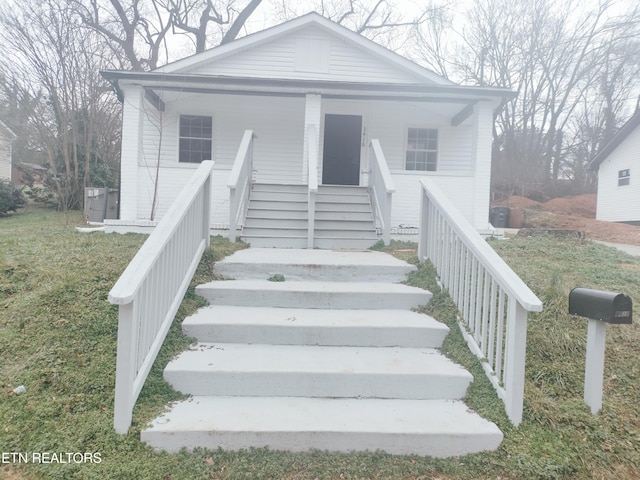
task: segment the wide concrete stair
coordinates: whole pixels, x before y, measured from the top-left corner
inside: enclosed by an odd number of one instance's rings
[[[253,184],[246,216],[241,236],[242,240],[254,247],[293,248],[306,248],[308,231],[308,190],[307,185]],[[314,235],[314,247],[330,249],[367,249],[378,240],[370,199],[366,187],[350,186],[320,186],[316,196]]]
[[[233,280],[211,282],[196,288],[211,304],[183,321],[184,334],[197,339],[190,349],[171,361],[164,370],[165,379],[178,391],[191,395],[189,399],[175,404],[140,434],[143,440],[157,449],[172,451],[202,447],[234,450],[265,446],[275,450],[302,451],[313,449],[340,451],[382,450],[396,454],[413,454],[448,457],[497,448],[503,436],[497,427],[469,410],[461,400],[473,378],[471,374],[442,355],[438,350],[449,330],[443,323],[411,310],[429,302],[430,292],[396,283],[415,267],[380,252],[336,252],[315,250],[249,249],[237,252],[216,264],[215,273]],[[285,276],[284,283],[266,280],[277,273]]]

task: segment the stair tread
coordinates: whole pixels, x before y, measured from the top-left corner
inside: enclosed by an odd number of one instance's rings
[[[196,290],[234,290],[238,289],[249,290],[303,292],[326,293],[374,293],[387,294],[420,293],[429,294],[429,292],[420,288],[397,283],[356,282],[348,281],[343,282],[327,281],[311,281],[307,280],[276,282],[265,280],[248,279],[244,280],[213,281],[196,286]]]
[[[300,328],[310,326],[318,326],[342,329],[355,327],[370,328],[410,328],[433,329],[445,331],[450,330],[446,325],[427,315],[407,310],[326,310],[295,308],[261,307],[218,305],[211,305],[200,309],[183,321],[183,326],[200,325],[222,325],[227,324],[252,326],[283,325],[294,328]]]
[[[480,417],[460,401],[375,399],[336,399],[293,397],[196,397],[172,404],[171,410],[152,422],[151,427],[142,431],[142,440],[165,450],[176,451],[184,446],[190,449],[198,447],[236,449],[267,446],[275,450],[306,451],[312,449],[339,451],[382,449],[390,453],[430,455],[437,457],[453,456],[497,448],[504,437],[496,425]]]
[[[219,372],[283,373],[289,375],[296,373],[330,375],[377,375],[426,376],[451,379],[458,378],[471,382],[473,378],[471,374],[461,366],[454,363],[435,348],[327,346],[204,343],[197,343],[188,350],[180,354],[167,365],[165,372],[170,375],[180,372],[214,373]]]

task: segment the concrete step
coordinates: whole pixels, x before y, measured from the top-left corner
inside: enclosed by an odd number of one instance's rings
[[[194,395],[317,397],[431,399],[461,399],[474,377],[466,370],[450,361],[436,349],[395,347],[357,347],[208,343],[196,343],[191,349],[180,354],[167,365],[163,377],[179,392]]]
[[[203,308],[185,319],[181,325],[185,336],[196,338],[200,342],[261,344],[382,347],[402,346],[407,347],[440,348],[449,330],[447,326],[426,315],[406,310],[329,310],[216,305]]]
[[[287,249],[301,249],[307,247],[307,237],[306,236],[273,236],[247,235],[243,234],[240,239],[255,248],[265,248],[274,249],[278,248]]]
[[[214,264],[214,273],[228,278],[243,279],[267,279],[277,273],[284,275],[286,280],[316,280],[351,281],[356,278],[361,282],[384,282],[395,283],[404,281],[409,273],[417,269],[416,267],[385,253],[365,250],[357,252],[299,249],[276,250],[268,249],[252,248],[238,251]]]
[[[203,297],[213,305],[268,306],[303,308],[349,309],[411,309],[427,304],[432,295],[428,291],[402,284],[361,282],[292,281],[276,282],[265,280],[231,280],[210,282],[196,287],[196,293]]]
[[[302,452],[314,449],[344,452],[382,450],[392,454],[407,454],[437,457],[450,457],[497,449],[504,437],[496,425],[480,417],[460,401],[425,400],[342,399],[269,397],[265,398],[240,397],[193,397],[173,404],[170,411],[155,420],[150,427],[141,432],[141,439],[156,449],[176,452],[183,448],[190,450],[198,448],[233,450],[267,447],[273,450]]]

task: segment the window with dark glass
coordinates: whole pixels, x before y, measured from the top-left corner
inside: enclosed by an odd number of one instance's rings
[[[186,163],[199,163],[203,161],[212,159],[212,117],[207,116],[187,115],[180,115],[179,138],[179,162]]]
[[[437,171],[438,138],[438,133],[437,129],[418,128],[408,128],[408,134],[406,156],[406,170],[429,171]]]
[[[618,186],[622,186],[629,185],[630,183],[630,170],[628,169],[623,169],[625,170],[620,170],[618,173]]]

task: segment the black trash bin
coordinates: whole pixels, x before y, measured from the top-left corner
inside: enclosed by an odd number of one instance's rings
[[[499,206],[496,207],[492,207],[490,211],[490,223],[496,228],[507,228],[509,224],[509,215],[510,211],[509,207]]]

